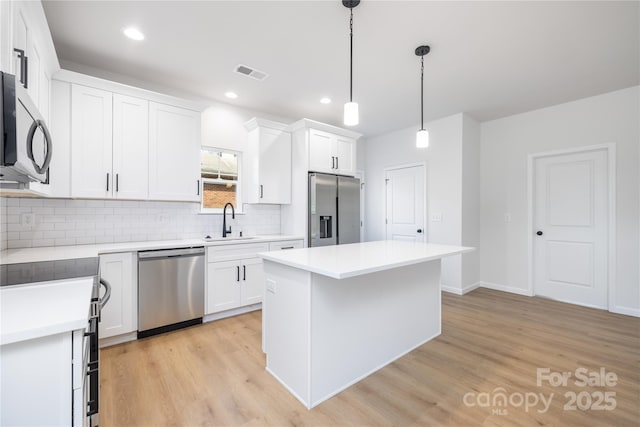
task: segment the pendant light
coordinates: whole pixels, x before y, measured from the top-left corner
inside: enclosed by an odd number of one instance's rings
[[[430,48],[427,44],[416,48],[415,53],[416,55],[421,57],[421,127],[418,131],[416,137],[416,148],[424,148],[428,147],[429,143],[429,136],[428,131],[424,127],[424,56],[430,52]]]
[[[344,124],[348,126],[354,126],[359,124],[359,111],[358,104],[353,101],[353,8],[357,6],[360,2],[360,0],[343,0],[342,2],[344,6],[350,9],[350,95],[349,102],[345,103],[344,108]]]

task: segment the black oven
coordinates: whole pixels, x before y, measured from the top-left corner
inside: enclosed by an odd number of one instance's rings
[[[88,426],[95,427],[99,426],[99,400],[100,386],[99,371],[100,367],[99,346],[99,323],[102,309],[109,300],[111,293],[111,286],[105,279],[97,279],[93,289],[89,315],[89,321],[85,335],[88,340],[88,356],[85,368],[86,375],[84,391],[85,395],[85,405],[86,415],[88,419]],[[100,298],[100,290],[103,285],[105,288],[105,294]]]

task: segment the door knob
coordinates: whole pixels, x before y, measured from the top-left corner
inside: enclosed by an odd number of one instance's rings
[[[539,236],[543,235],[543,232],[542,231],[538,231],[535,233]]]
[[[421,233],[424,231],[422,229],[418,229],[417,232],[417,233]]]

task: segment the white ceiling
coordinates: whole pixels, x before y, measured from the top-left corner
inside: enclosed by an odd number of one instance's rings
[[[419,59],[413,49],[422,44],[429,44],[433,50],[425,58],[425,121],[465,111],[484,121],[640,84],[640,2],[481,2],[380,1],[364,0],[354,11],[354,100],[360,104],[360,125],[353,129],[369,136],[419,124]],[[326,1],[226,1],[44,1],[44,7],[61,63],[68,69],[98,69],[103,76],[119,75],[147,83],[149,89],[164,87],[172,93],[220,101],[294,119],[305,117],[341,126],[343,103],[348,99],[348,11],[338,0]],[[271,74],[261,83],[232,72],[240,62]],[[147,35],[141,43],[124,38],[121,29],[134,24]],[[239,98],[232,101],[223,97],[227,90],[238,92]],[[334,100],[329,106],[318,103],[324,95]]]

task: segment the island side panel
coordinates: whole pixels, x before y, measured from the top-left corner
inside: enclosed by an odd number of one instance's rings
[[[439,335],[441,330],[440,260],[427,262],[346,279],[338,280],[312,273],[311,302],[311,398],[312,407],[318,404],[417,347]]]
[[[266,354],[266,369],[277,379],[297,398],[307,407],[310,407],[309,393],[310,353],[310,324],[309,320],[310,304],[310,273],[306,271],[264,260],[265,284],[265,300],[263,316],[264,350]]]

